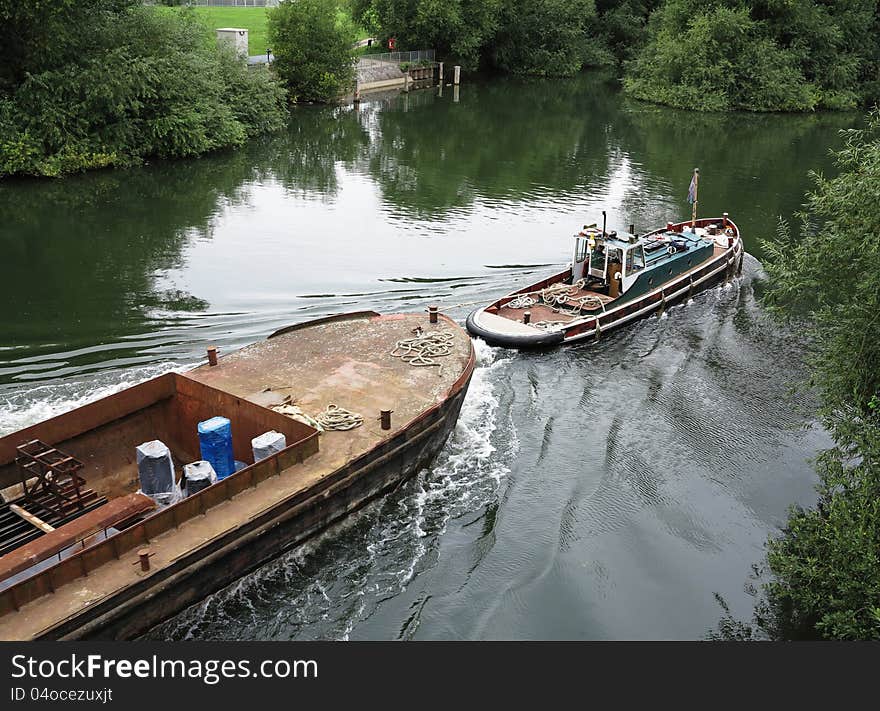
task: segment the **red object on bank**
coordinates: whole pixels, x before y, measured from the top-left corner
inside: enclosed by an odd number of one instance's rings
[[[393,51],[395,48],[396,42],[395,38],[389,38],[388,41],[388,49]]]

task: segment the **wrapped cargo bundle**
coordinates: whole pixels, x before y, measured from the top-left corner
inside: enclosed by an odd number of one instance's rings
[[[217,416],[198,423],[198,435],[202,460],[209,462],[216,473],[218,480],[222,480],[236,471],[232,443],[231,423],[227,418]]]
[[[136,448],[136,456],[140,487],[140,491],[149,496],[160,506],[165,506],[175,503],[182,497],[176,481],[173,462],[169,448],[162,441],[154,440],[142,444]]]
[[[184,466],[184,495],[188,497],[200,491],[217,482],[217,475],[213,467],[210,462],[204,460],[200,460]]]
[[[255,462],[275,454],[283,450],[286,446],[286,438],[284,434],[272,430],[252,439],[251,443]]]

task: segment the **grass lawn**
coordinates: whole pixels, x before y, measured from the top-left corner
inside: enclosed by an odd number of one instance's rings
[[[268,42],[266,9],[261,7],[193,7],[189,9],[194,11],[210,30],[210,37],[215,37],[215,29],[229,27],[249,30],[248,34],[249,48],[249,55],[265,54]],[[173,7],[156,6],[158,10],[166,12],[179,12],[181,8]]]
[[[265,54],[268,44],[268,34],[266,9],[261,7],[191,7],[209,28],[213,38],[215,29],[228,27],[248,29],[249,55]],[[370,34],[358,27],[358,39],[366,39]],[[156,6],[159,10],[172,12],[179,11],[179,8]],[[344,15],[345,11],[341,9],[340,14]]]

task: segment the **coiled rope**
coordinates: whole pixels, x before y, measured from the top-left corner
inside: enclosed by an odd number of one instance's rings
[[[433,331],[422,333],[420,327],[415,330],[416,335],[412,338],[398,340],[390,355],[399,358],[413,366],[441,366],[436,358],[447,356],[452,353],[454,334],[442,331]]]
[[[570,285],[562,283],[555,284],[536,291],[521,294],[505,304],[506,307],[516,310],[528,308],[542,302],[550,307],[556,312],[571,315],[577,315],[580,308],[588,304],[602,304],[602,300],[595,296],[590,295],[581,297],[576,301],[576,307],[570,311],[564,308],[570,298],[575,296],[585,285],[586,280],[581,279]]]
[[[538,303],[537,299],[533,298],[526,294],[522,294],[506,304],[507,307],[518,310],[528,308]]]
[[[359,414],[340,407],[334,403],[330,403],[324,411],[317,415],[315,419],[321,426],[324,430],[350,430],[363,425],[363,416]]]

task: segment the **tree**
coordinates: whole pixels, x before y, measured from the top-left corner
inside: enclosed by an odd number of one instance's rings
[[[502,0],[355,0],[354,14],[359,21],[380,28],[380,37],[385,40],[393,36],[399,43],[398,50],[434,49],[443,56],[458,62],[467,69],[477,69],[497,30]]]
[[[340,19],[338,0],[285,0],[269,12],[269,37],[275,58],[274,69],[287,85],[294,100],[327,102],[332,100],[354,83],[354,56],[352,48],[356,37],[354,27],[349,21]]]
[[[206,30],[193,13],[164,13],[123,0],[85,0],[80,3],[61,0],[40,0],[5,13],[23,34],[14,64],[3,76],[4,92],[0,94],[0,175],[19,174],[50,176],[94,168],[135,164],[148,157],[179,158],[242,144],[250,136],[280,127],[283,122],[283,90],[268,72],[249,72],[244,60],[208,39]],[[44,27],[51,28],[55,38],[47,44]]]
[[[866,128],[846,131],[846,145],[836,156],[840,174],[831,180],[817,175],[795,233],[783,222],[775,239],[765,243],[767,279],[765,300],[775,315],[805,327],[811,336],[808,363],[820,404],[819,417],[834,439],[834,446],[817,457],[816,466],[820,479],[816,508],[792,510],[782,535],[769,541],[767,563],[772,579],[763,586],[764,597],[756,609],[755,627],[769,637],[782,639],[803,638],[880,639],[880,367],[880,242],[880,203],[876,200],[880,181],[880,111],[870,113]]]
[[[587,24],[595,18],[595,8],[593,0],[545,0],[539,3],[532,0],[505,0],[500,17],[499,28],[491,52],[494,65],[509,72],[550,76],[567,76],[576,73],[582,68],[587,47]]]
[[[694,0],[670,0],[667,4],[653,14],[649,24],[650,40],[630,65],[625,81],[625,89],[637,98],[689,109],[716,111],[740,109],[783,111],[808,110],[815,106],[816,100],[813,90],[800,73],[793,55],[764,34],[761,26],[751,18],[748,9],[713,6],[705,8]]]
[[[696,0],[669,0],[651,14],[648,26],[649,39],[629,65],[625,82],[627,91],[638,98],[690,109],[705,110],[803,111],[818,108],[845,109],[870,102],[878,97],[878,18],[873,2],[866,0],[715,0],[710,4]]]

